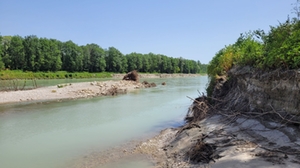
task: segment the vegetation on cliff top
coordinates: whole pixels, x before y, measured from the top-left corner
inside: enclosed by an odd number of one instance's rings
[[[210,62],[207,68],[207,72],[210,79],[210,83],[207,89],[208,96],[211,96],[213,89],[215,85],[216,78],[220,76],[226,75],[229,70],[235,65],[242,66],[249,66],[260,69],[265,70],[272,70],[280,68],[283,69],[295,69],[300,68],[300,19],[299,21],[300,13],[300,6],[299,8],[300,1],[298,0],[295,9],[297,17],[292,19],[288,18],[284,23],[280,23],[276,26],[270,26],[270,30],[267,33],[262,30],[257,30],[242,34],[240,36],[235,43],[224,47],[218,52],[216,54]]]

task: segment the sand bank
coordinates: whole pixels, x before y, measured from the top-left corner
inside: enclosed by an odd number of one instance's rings
[[[129,91],[132,91],[136,89],[143,88],[144,86],[143,84],[132,81],[125,81],[121,80],[119,81],[113,81],[93,82],[71,83],[62,84],[54,86],[45,87],[29,90],[10,91],[0,92],[0,104],[7,103],[27,102],[32,101],[51,101],[56,100],[71,99],[86,98],[100,96],[113,95],[125,93]]]

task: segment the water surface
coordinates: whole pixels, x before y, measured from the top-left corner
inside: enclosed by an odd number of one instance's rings
[[[92,151],[101,151],[126,142],[130,140],[152,136],[157,133],[162,129],[169,127],[174,127],[183,124],[183,119],[189,106],[193,102],[185,96],[193,97],[197,97],[199,92],[204,92],[208,77],[204,77],[182,78],[146,79],[150,82],[155,82],[158,86],[153,88],[138,90],[134,92],[114,97],[101,97],[90,99],[71,100],[60,102],[11,104],[0,106],[0,167],[7,168],[55,168],[63,167],[72,160]],[[147,167],[148,163],[137,161],[129,161],[125,165],[123,160],[122,166],[133,167],[130,165],[137,165],[137,167]],[[161,85],[162,82],[167,82],[166,86]]]

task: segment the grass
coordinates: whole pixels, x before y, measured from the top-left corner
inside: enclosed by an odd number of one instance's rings
[[[74,72],[72,73],[64,71],[50,72],[35,72],[16,70],[3,70],[1,71],[0,72],[0,79],[3,80],[22,79],[57,79],[76,78],[107,78],[112,77],[112,73],[108,72],[91,73],[87,72]]]

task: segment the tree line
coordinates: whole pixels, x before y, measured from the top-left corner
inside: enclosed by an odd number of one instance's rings
[[[189,60],[181,57],[177,58],[170,57],[160,54],[156,54],[152,53],[144,54],[134,52],[126,55],[122,54],[119,50],[114,47],[109,47],[108,49],[104,49],[96,44],[89,44],[80,46],[71,41],[63,42],[55,39],[39,38],[37,36],[33,35],[23,37],[17,35],[13,36],[0,36],[0,69],[20,70],[37,72],[38,71],[50,71],[54,72],[57,71],[80,72],[113,72],[122,73],[134,70],[147,73],[206,73],[207,64],[201,64],[200,61]]]

